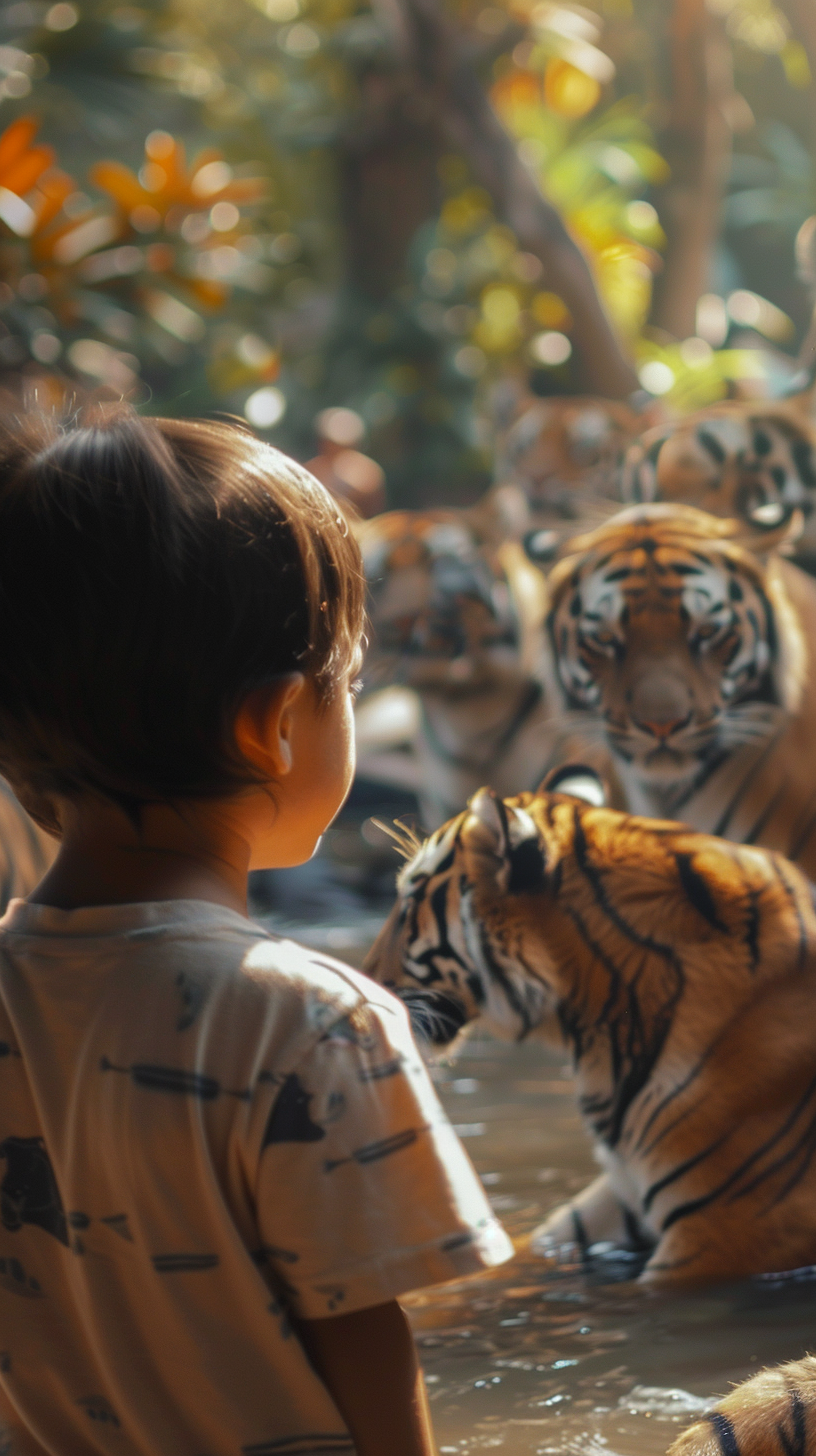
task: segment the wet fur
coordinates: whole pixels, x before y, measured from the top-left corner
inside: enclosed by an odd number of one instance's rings
[[[737,1387],[712,1411],[681,1434],[669,1449],[668,1456],[812,1456],[816,1448],[816,1358],[808,1356],[800,1360],[762,1371]]]

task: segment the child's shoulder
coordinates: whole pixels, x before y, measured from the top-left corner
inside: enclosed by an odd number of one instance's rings
[[[208,1002],[222,1024],[227,1015],[234,1026],[242,1025],[246,1033],[275,1022],[276,1037],[286,1033],[298,1040],[316,1040],[357,1012],[370,1008],[378,1020],[384,1015],[390,1024],[406,1019],[404,1009],[390,991],[332,956],[266,930],[263,926],[230,912],[222,916],[192,916],[166,939],[164,956],[155,945],[150,959],[165,981],[169,975],[175,985],[189,987],[196,1000]]]
[[[204,901],[174,901],[94,907],[68,911],[16,900],[0,923],[0,984],[6,983],[3,969],[9,953],[18,969],[28,966],[39,982],[63,985],[67,970],[79,996],[117,1006],[119,1015],[144,1022],[149,1004],[154,1014],[146,1019],[162,1021],[161,1006],[183,1003],[176,1029],[187,1031],[207,1020],[220,1035],[233,1033],[252,1041],[254,1033],[295,1038],[299,1042],[319,1037],[364,1004],[396,1011],[399,1005],[385,988],[331,957],[274,934],[235,911]]]

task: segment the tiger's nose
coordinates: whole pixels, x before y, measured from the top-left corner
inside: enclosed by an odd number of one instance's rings
[[[684,727],[689,723],[690,713],[684,717],[671,720],[652,721],[640,719],[636,721],[638,727],[649,732],[658,740],[665,741],[676,731]]]
[[[691,716],[693,705],[688,686],[679,678],[658,669],[643,675],[635,684],[630,696],[630,710],[635,724],[659,740],[664,741],[688,722]]]

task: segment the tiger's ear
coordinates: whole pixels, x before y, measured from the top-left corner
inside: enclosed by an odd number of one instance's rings
[[[469,801],[470,812],[479,822],[480,827],[490,836],[490,850],[501,862],[501,887],[509,893],[533,893],[541,888],[546,868],[546,854],[535,822],[525,810],[505,803],[491,789],[481,788]]]
[[[483,787],[472,796],[468,804],[470,812],[488,833],[498,854],[510,853],[523,841],[538,837],[538,829],[530,815],[524,810],[505,803],[492,789]]]
[[[504,823],[504,816],[499,807],[498,797],[492,789],[482,787],[468,800],[468,807],[471,813],[489,833],[492,840],[497,847],[503,842],[505,836]]]
[[[536,794],[549,793],[559,793],[579,799],[595,807],[605,807],[608,801],[608,788],[604,781],[592,767],[579,763],[563,765],[549,772],[536,790]]]

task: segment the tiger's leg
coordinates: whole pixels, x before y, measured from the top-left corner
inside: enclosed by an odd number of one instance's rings
[[[667,1456],[812,1456],[816,1449],[816,1358],[810,1357],[763,1371],[737,1387],[706,1416],[682,1433],[669,1449]]]
[[[601,1243],[610,1243],[620,1248],[640,1247],[643,1243],[643,1236],[632,1213],[620,1200],[612,1188],[607,1174],[602,1174],[571,1201],[558,1207],[533,1231],[530,1241],[531,1250],[538,1255],[561,1262],[575,1262],[576,1258],[585,1258],[592,1246]]]

